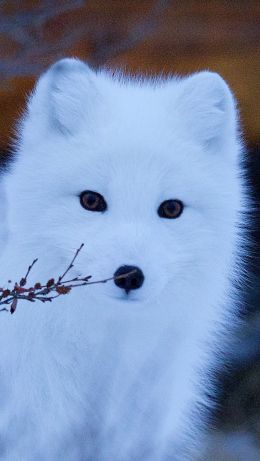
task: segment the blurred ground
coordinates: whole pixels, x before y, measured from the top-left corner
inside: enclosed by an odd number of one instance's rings
[[[256,204],[260,204],[260,159],[259,152],[260,130],[259,80],[260,72],[260,2],[256,0],[238,0],[234,2],[223,0],[157,0],[91,0],[85,1],[75,0],[39,1],[21,0],[0,1],[0,150],[4,156],[8,154],[15,122],[24,105],[26,97],[38,76],[46,67],[57,59],[67,56],[76,56],[89,61],[92,66],[108,65],[113,68],[122,67],[130,72],[154,73],[188,73],[204,69],[208,69],[219,72],[230,84],[238,100],[246,142],[249,147],[249,176]],[[251,284],[243,288],[244,302],[244,326],[238,336],[236,348],[231,358],[229,373],[220,372],[221,404],[216,419],[215,428],[209,437],[205,452],[199,461],[260,461],[260,356],[260,270],[259,249],[260,235],[259,218],[255,217],[251,232],[254,246],[248,261]]]

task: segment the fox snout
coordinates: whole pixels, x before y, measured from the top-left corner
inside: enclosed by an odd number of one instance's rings
[[[145,277],[142,271],[139,267],[135,266],[123,265],[118,268],[114,274],[114,283],[120,288],[124,290],[128,294],[131,290],[135,290],[139,288],[143,285]]]

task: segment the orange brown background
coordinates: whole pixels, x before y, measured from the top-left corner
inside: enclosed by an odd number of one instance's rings
[[[183,74],[205,69],[217,71],[228,81],[238,100],[247,143],[254,147],[259,143],[260,123],[259,85],[260,67],[260,2],[256,0],[210,0],[206,1],[186,0],[129,0],[47,1],[0,1],[0,148],[3,153],[9,146],[15,121],[24,106],[26,96],[33,86],[35,80],[45,68],[59,58],[67,56],[76,56],[87,60],[95,67],[106,65],[115,68],[119,66],[132,72],[159,73],[173,72]]]

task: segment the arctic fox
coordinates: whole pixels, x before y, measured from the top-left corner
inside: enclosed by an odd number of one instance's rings
[[[238,247],[242,245],[239,232],[245,187],[240,165],[241,145],[237,125],[237,113],[233,97],[226,83],[216,73],[202,72],[180,79],[173,78],[148,80],[113,75],[104,70],[94,71],[78,59],[64,59],[53,65],[40,79],[28,103],[28,107],[19,127],[20,133],[13,164],[5,179],[8,203],[8,242],[1,260],[1,283],[19,280],[35,257],[38,261],[30,275],[30,283],[45,282],[65,270],[81,242],[85,245],[71,273],[71,277],[90,274],[97,280],[116,275],[129,274],[108,283],[79,288],[47,305],[20,302],[14,316],[2,314],[0,321],[1,411],[0,425],[2,460],[15,461],[136,461],[194,460],[207,418],[208,395],[215,388],[211,376],[223,346],[225,327],[232,328],[237,310],[233,281],[239,277],[240,269],[237,265]]]

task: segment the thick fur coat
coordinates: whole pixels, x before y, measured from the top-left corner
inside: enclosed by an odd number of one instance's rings
[[[71,276],[91,274],[95,280],[110,277],[122,265],[134,265],[142,269],[145,278],[142,287],[127,294],[113,282],[79,288],[49,304],[19,302],[15,316],[2,314],[0,321],[1,461],[157,461],[194,459],[207,417],[208,394],[215,390],[211,376],[225,342],[225,331],[231,329],[235,320],[237,307],[234,284],[241,272],[237,256],[243,245],[239,232],[245,187],[240,165],[241,147],[237,125],[237,113],[233,97],[226,83],[215,73],[203,72],[181,79],[170,78],[147,81],[112,75],[104,71],[95,72],[79,60],[65,59],[52,66],[40,79],[28,103],[28,107],[19,127],[19,137],[13,164],[5,178],[7,197],[9,237],[1,262],[1,283],[19,280],[33,259],[39,258],[29,278],[30,284],[47,281],[63,272],[81,243],[85,245],[72,271]],[[106,199],[107,211],[100,213],[88,211],[81,206],[79,196],[83,190],[97,191]],[[176,219],[164,219],[157,214],[158,206],[167,199],[178,199],[184,203],[183,213]]]

